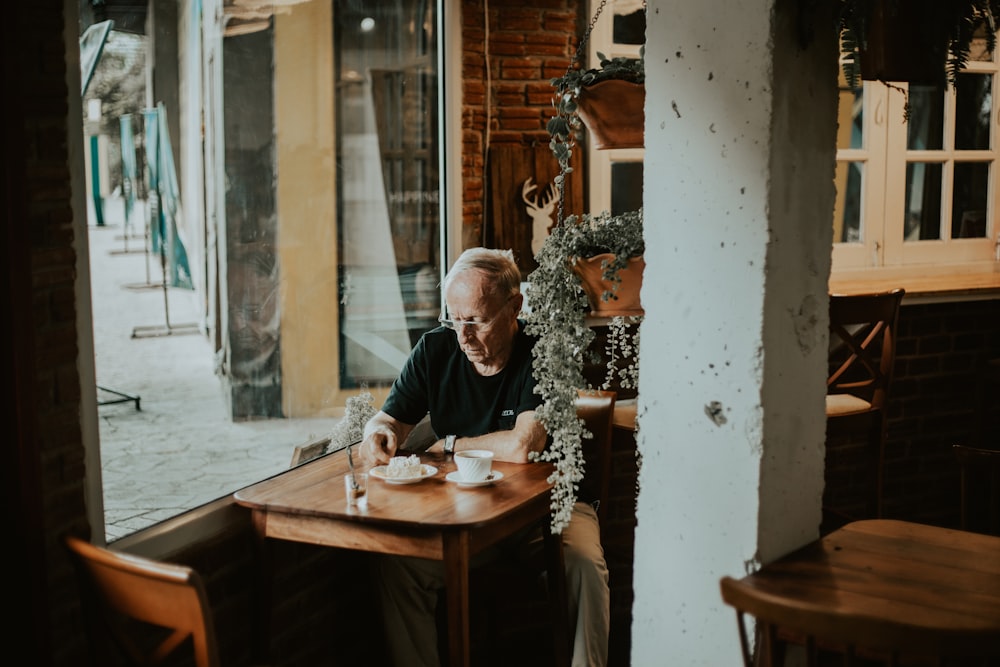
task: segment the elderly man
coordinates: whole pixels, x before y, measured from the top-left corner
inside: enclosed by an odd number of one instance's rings
[[[548,438],[534,411],[541,399],[534,391],[531,350],[534,341],[524,333],[524,323],[517,319],[524,299],[520,292],[520,273],[510,251],[475,248],[467,250],[456,261],[442,285],[450,319],[440,319],[443,326],[426,333],[414,348],[382,408],[367,424],[360,451],[367,463],[387,463],[420,420],[429,413],[432,430],[440,437],[428,450],[449,453],[466,449],[487,449],[493,451],[497,460],[528,464],[531,452],[541,452]],[[437,561],[387,556],[379,559],[378,581],[390,654],[395,666],[439,667],[434,609],[439,591],[443,586],[443,566]],[[598,521],[593,506],[578,501],[571,520],[561,535],[564,547],[571,620],[575,625],[572,666],[576,667],[606,665],[610,609],[607,568],[600,542]],[[539,539],[540,531],[524,541]]]

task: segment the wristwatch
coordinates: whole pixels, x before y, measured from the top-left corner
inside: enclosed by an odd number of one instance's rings
[[[455,444],[457,439],[457,435],[447,435],[444,442],[444,452],[447,454],[453,454],[455,449]]]

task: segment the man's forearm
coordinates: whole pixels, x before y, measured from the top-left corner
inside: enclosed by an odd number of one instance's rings
[[[544,448],[546,437],[545,429],[535,418],[535,413],[531,411],[520,414],[513,429],[494,432],[477,436],[459,436],[456,442],[455,451],[474,449],[487,449],[494,452],[495,460],[518,463],[527,463],[531,451],[539,452]],[[428,451],[440,452],[444,450],[444,438],[435,441]]]

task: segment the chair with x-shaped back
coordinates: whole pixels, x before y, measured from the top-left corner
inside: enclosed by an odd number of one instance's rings
[[[831,295],[829,301],[830,352],[826,402],[827,438],[856,436],[864,441],[865,478],[864,507],[860,515],[834,507],[824,507],[825,522],[829,528],[853,519],[881,517],[884,452],[889,397],[895,362],[899,310],[905,291],[898,288],[891,291],[856,295]]]

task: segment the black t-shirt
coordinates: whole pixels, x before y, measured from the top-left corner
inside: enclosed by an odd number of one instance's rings
[[[513,428],[517,417],[522,412],[536,409],[541,403],[541,397],[533,392],[535,382],[532,372],[532,349],[535,339],[524,333],[524,323],[519,321],[519,330],[515,337],[510,359],[502,371],[492,376],[480,376],[460,348],[455,332],[441,327],[429,331],[421,337],[392,387],[381,410],[406,424],[416,424],[429,412],[433,430],[438,437],[453,434],[464,438]]]

